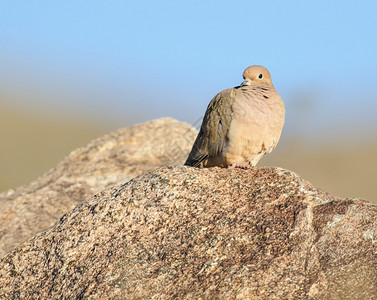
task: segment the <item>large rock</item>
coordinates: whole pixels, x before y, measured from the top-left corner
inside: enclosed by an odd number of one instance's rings
[[[185,167],[164,167],[137,177],[122,185],[106,189],[62,217],[58,223],[15,249],[0,261],[0,297],[26,299],[30,298],[153,299],[377,299],[377,206],[365,201],[356,199],[341,199],[317,189],[294,173],[279,168],[227,169],[200,169]]]
[[[0,257],[4,256],[9,251],[38,232],[51,226],[64,214],[89,197],[107,187],[124,182],[142,173],[164,165],[173,164],[183,164],[190,150],[197,133],[197,131],[188,125],[172,119],[160,119],[129,128],[119,130],[99,138],[87,145],[74,151],[54,168],[30,184],[23,187],[0,194]]]

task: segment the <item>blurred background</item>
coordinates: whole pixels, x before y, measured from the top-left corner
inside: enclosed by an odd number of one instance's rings
[[[377,17],[377,1],[367,1],[267,1],[73,1],[0,1],[0,191],[26,184],[54,166],[71,151],[95,138],[112,130],[161,117],[172,117],[199,127],[200,121],[211,98],[220,91],[241,83],[243,70],[251,64],[262,64],[270,70],[275,87],[286,103],[286,123],[280,143],[274,152],[258,164],[280,166],[294,171],[318,187],[342,197],[360,197],[376,202],[377,132]]]

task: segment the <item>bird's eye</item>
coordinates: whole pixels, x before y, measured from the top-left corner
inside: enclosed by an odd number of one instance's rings
[[[262,79],[263,75],[261,74],[259,74],[258,78],[261,79]]]

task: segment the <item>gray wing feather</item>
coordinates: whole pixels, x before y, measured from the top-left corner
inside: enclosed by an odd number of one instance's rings
[[[208,106],[198,135],[190,153],[185,163],[185,165],[197,167],[208,158],[215,156],[220,155],[226,147],[228,143],[228,133],[231,121],[233,109],[233,105],[235,98],[235,94],[234,89],[228,89],[219,93],[213,98]]]

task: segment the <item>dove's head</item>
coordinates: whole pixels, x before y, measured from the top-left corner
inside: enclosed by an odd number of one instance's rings
[[[272,85],[271,77],[269,72],[265,67],[257,65],[247,67],[243,73],[243,76],[244,80],[241,85],[242,86],[248,86],[267,85]]]

